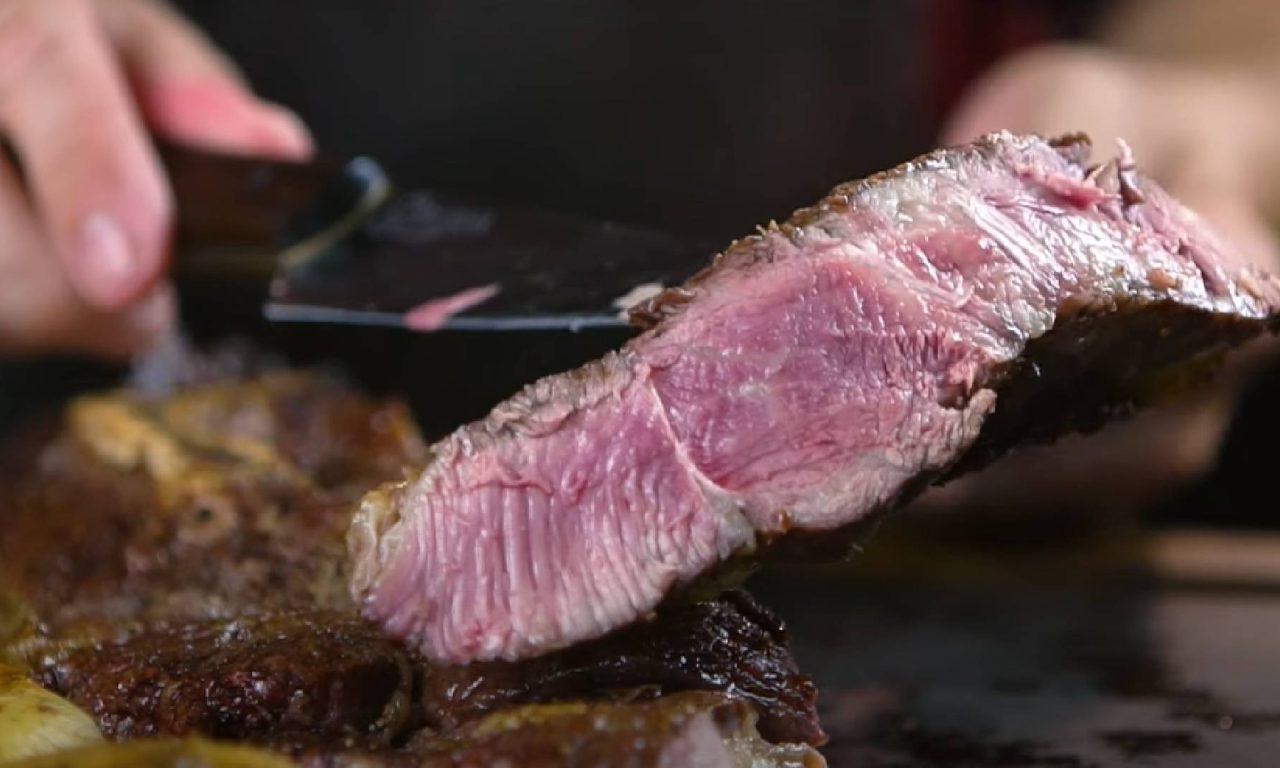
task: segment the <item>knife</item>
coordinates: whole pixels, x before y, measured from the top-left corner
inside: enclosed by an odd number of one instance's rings
[[[627,325],[626,309],[661,288],[676,285],[706,265],[718,247],[709,241],[561,212],[500,204],[438,189],[399,190],[375,159],[364,157],[285,162],[218,154],[162,144],[157,148],[170,179],[177,207],[173,273],[177,282],[258,281],[266,287],[262,311],[269,321],[284,323],[326,323],[401,327],[416,330],[576,330]]]

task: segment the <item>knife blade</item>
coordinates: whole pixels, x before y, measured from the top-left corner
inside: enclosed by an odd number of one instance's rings
[[[227,156],[164,145],[159,152],[171,179],[177,210],[174,271],[177,280],[260,280],[267,286],[262,311],[270,322],[325,323],[402,327],[422,331],[451,330],[504,331],[620,327],[627,324],[625,309],[660,288],[678,284],[704,266],[717,249],[710,241],[568,213],[496,203],[450,191],[429,189],[400,190],[372,157],[292,163]]]

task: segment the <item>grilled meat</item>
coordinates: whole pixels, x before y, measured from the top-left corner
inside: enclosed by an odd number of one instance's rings
[[[311,763],[420,764],[442,738],[469,744],[468,724],[526,705],[564,703],[609,716],[632,704],[658,728],[669,719],[666,698],[684,690],[733,692],[706,710],[750,706],[760,713],[764,735],[779,742],[821,742],[812,683],[798,672],[779,621],[743,593],[672,606],[644,626],[530,665],[494,664],[455,668],[429,664],[361,618],[348,596],[344,538],[352,507],[365,491],[427,457],[410,415],[400,403],[370,400],[331,378],[308,372],[277,370],[186,382],[181,391],[135,388],[81,397],[67,407],[64,422],[13,437],[0,451],[0,520],[0,659],[79,706],[112,739],[199,737],[250,743]],[[487,754],[517,757],[526,733],[483,742]],[[561,735],[578,745],[574,719]],[[179,759],[184,752],[176,746],[156,759]],[[553,732],[539,736],[546,749],[557,738]]]
[[[366,615],[435,661],[529,658],[614,631],[653,610],[667,595],[735,559],[750,558],[771,547],[822,549],[933,483],[988,461],[1021,442],[1050,440],[1142,407],[1172,377],[1276,325],[1280,282],[1248,266],[1189,211],[1136,171],[1128,155],[1090,166],[1088,140],[994,134],[962,147],[940,150],[888,172],[840,186],[818,204],[733,245],[696,277],[645,302],[632,315],[650,328],[616,352],[569,373],[544,378],[433,446],[431,461],[411,479],[384,487],[366,497],[348,542],[355,562],[352,589]]]

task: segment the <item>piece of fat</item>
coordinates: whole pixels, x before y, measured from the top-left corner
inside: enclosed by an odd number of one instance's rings
[[[648,282],[636,286],[626,293],[613,301],[613,306],[619,310],[619,315],[626,319],[631,308],[661,293],[665,289],[662,284],[655,282]]]
[[[7,765],[12,761],[24,760],[102,742],[103,738],[94,720],[70,702],[32,682],[22,670],[14,666],[0,665],[0,765]]]

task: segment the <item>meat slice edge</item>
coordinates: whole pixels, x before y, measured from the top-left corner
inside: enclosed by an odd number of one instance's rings
[[[692,466],[673,434],[649,378],[649,365],[626,352],[613,354],[562,379],[545,379],[503,405],[487,422],[460,431],[440,446],[420,479],[389,486],[367,496],[347,540],[355,553],[353,582],[391,584],[391,601],[377,605],[393,635],[409,638],[414,647],[465,647],[462,654],[435,657],[446,662],[516,657],[505,646],[511,637],[529,638],[536,644],[563,648],[556,638],[581,634],[580,619],[597,628],[583,637],[597,637],[652,611],[668,592],[697,572],[754,545],[754,531],[733,500]],[[413,526],[399,516],[405,508],[433,509]],[[568,503],[582,512],[572,517],[556,515],[556,505]],[[429,571],[437,588],[424,590],[418,580]],[[421,601],[395,601],[395,594],[420,594]],[[466,616],[463,622],[435,622],[436,616]],[[383,572],[376,564],[390,561],[395,565]]]
[[[355,567],[351,588],[366,616],[436,660],[519,659],[598,637],[649,614],[665,596],[732,557],[751,555],[763,543],[848,529],[898,504],[930,482],[984,462],[1024,440],[1048,440],[1139,406],[1155,377],[1274,327],[1280,283],[1237,258],[1197,217],[1135,171],[1127,152],[1101,166],[1086,166],[1087,140],[994,134],[964,147],[942,150],[870,179],[843,185],[817,205],[730,247],[688,284],[647,301],[635,314],[654,325],[619,352],[579,370],[533,383],[483,421],[462,428],[434,447],[435,459],[419,477],[367,497],[348,534]],[[1092,384],[1078,404],[1049,377]],[[1039,369],[1041,353],[1059,363],[1055,373]],[[1051,406],[1055,392],[1067,400],[1056,417]]]

